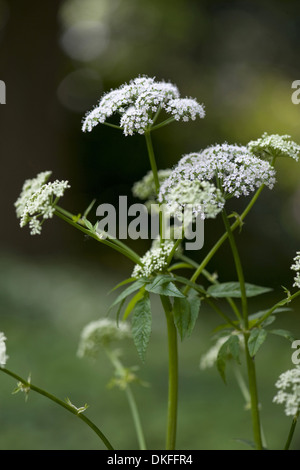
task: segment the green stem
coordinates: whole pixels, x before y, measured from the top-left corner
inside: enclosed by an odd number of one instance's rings
[[[151,168],[153,175],[155,187],[156,195],[158,195],[160,186],[158,175],[158,173],[155,156],[151,137],[150,130],[149,130],[145,132],[145,136],[148,154]],[[160,240],[162,244],[163,238],[163,229],[164,225],[163,216],[164,216],[163,211],[159,210],[159,228]],[[159,209],[161,206],[161,204],[159,204]]]
[[[253,431],[254,441],[256,445],[257,450],[262,450],[263,448],[261,432],[260,418],[259,413],[259,403],[257,389],[256,374],[254,358],[250,356],[248,348],[248,343],[249,333],[244,333],[245,350],[248,375],[249,389],[251,400],[251,410]]]
[[[263,448],[261,433],[261,429],[259,411],[259,405],[257,389],[255,365],[254,358],[251,357],[248,348],[249,331],[244,332],[245,350],[247,367],[248,373],[249,389],[251,400],[251,408],[253,432],[255,444],[258,450],[262,450]],[[237,247],[225,210],[223,210],[222,213],[224,223],[227,231],[230,244],[240,285],[242,299],[242,307],[244,323],[244,326],[247,331],[248,327],[248,308],[244,276],[242,267]]]
[[[168,257],[167,262],[167,266],[169,266],[172,261],[174,255],[177,249],[182,241],[182,238],[178,238],[174,244],[174,245]]]
[[[170,123],[175,121],[175,118],[173,117],[171,117],[163,121],[155,126],[151,127],[151,131],[156,130],[169,124]]]
[[[90,237],[94,238],[95,240],[104,244],[108,246],[121,253],[132,261],[137,264],[141,264],[140,258],[134,251],[129,248],[123,243],[116,239],[108,240],[100,237],[97,233],[85,228],[83,221],[76,221],[72,220],[72,215],[66,215],[68,212],[64,210],[60,207],[56,206],[55,215],[56,215],[63,220]]]
[[[125,391],[128,402],[132,416],[135,428],[140,450],[146,450],[146,445],[141,423],[139,414],[137,406],[131,389],[128,383],[126,383]],[[121,377],[124,375],[125,369],[123,365],[119,359],[118,359],[114,353],[105,348],[105,351],[116,371]]]
[[[9,370],[5,368],[0,367],[0,371],[1,371],[14,378],[15,379],[27,388],[34,391],[39,394],[44,396],[67,410],[76,416],[87,424],[100,438],[108,450],[114,450],[114,449],[109,441],[106,437],[94,423],[82,413],[78,413],[78,410],[74,407],[63,401],[59,399],[55,396],[25,380],[16,374]]]
[[[282,300],[278,302],[270,309],[265,313],[265,315],[258,320],[255,325],[257,327],[262,323],[278,308],[285,305],[286,304],[293,300],[300,295],[300,290],[297,291],[297,292],[292,295],[290,295]]]
[[[250,408],[251,399],[248,388],[240,371],[240,370],[239,366],[235,363],[234,362],[233,370],[239,387],[245,401],[245,406],[246,408]]]
[[[168,402],[167,432],[166,439],[166,450],[174,450],[176,446],[177,418],[178,396],[178,361],[177,338],[177,333],[172,314],[172,306],[168,298],[162,295],[161,300],[165,312],[168,334],[168,344],[169,366],[169,379]]]
[[[119,129],[119,130],[123,128],[119,126],[108,122],[104,122],[101,124],[103,124],[110,127],[117,129]]]
[[[228,237],[228,233],[226,231],[213,247],[200,264],[191,278],[191,281],[195,282],[206,266],[212,258]],[[231,226],[231,231],[233,231],[237,228],[247,215],[251,209],[258,198],[264,187],[263,184],[257,191],[246,208],[241,215]],[[185,295],[191,287],[187,286],[184,291]]]
[[[228,219],[227,214],[223,208],[222,215],[223,219],[226,230],[229,240],[234,260],[241,291],[242,311],[243,311],[244,325],[245,329],[248,329],[248,309],[246,292],[244,276],[242,266],[237,248],[233,234]]]
[[[186,256],[181,254],[178,254],[178,259],[180,259],[184,262],[191,267],[195,267],[197,269],[199,265],[198,263]],[[239,310],[236,305],[233,299],[228,297],[226,299],[229,304],[230,305],[238,320],[241,322],[242,319]],[[218,284],[218,282],[213,275],[212,275],[205,269],[203,269],[202,272],[203,276],[210,282],[213,284]],[[169,271],[171,270],[169,267]]]
[[[148,152],[149,159],[153,175],[156,193],[157,194],[158,194],[160,185],[159,186],[158,172],[155,157],[152,141],[150,131],[146,131],[145,134],[146,143]]]
[[[300,408],[299,408],[296,414],[293,418],[292,423],[287,440],[285,445],[284,450],[289,450],[294,434],[296,426],[300,412]]]
[[[237,324],[236,324],[220,309],[213,301],[208,298],[205,299],[205,300],[208,304],[212,308],[229,324],[236,330],[239,331],[241,331]]]

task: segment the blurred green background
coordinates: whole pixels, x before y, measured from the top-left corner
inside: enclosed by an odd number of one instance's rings
[[[115,295],[106,295],[115,284],[131,274],[132,264],[55,219],[44,225],[41,237],[32,237],[26,229],[20,231],[13,206],[25,179],[45,170],[52,170],[54,178],[70,180],[71,187],[61,205],[75,213],[83,211],[92,200],[117,204],[119,195],[127,195],[132,202],[131,186],[149,170],[144,137],[126,137],[114,129],[98,125],[90,135],[81,133],[81,120],[104,92],[142,74],[175,83],[183,96],[192,96],[205,105],[206,119],[189,123],[176,123],[155,132],[154,142],[159,168],[172,167],[183,154],[201,149],[211,144],[224,142],[244,144],[265,132],[289,134],[300,143],[300,107],[291,102],[291,83],[299,77],[300,4],[296,1],[271,1],[98,0],[32,1],[0,0],[0,79],[6,81],[7,104],[1,106],[1,202],[2,224],[1,237],[0,330],[6,333],[9,358],[8,367],[26,378],[30,372],[33,382],[63,399],[67,396],[77,405],[90,404],[87,414],[103,429],[117,449],[134,449],[137,445],[124,395],[118,390],[105,388],[112,370],[103,356],[95,363],[75,357],[81,328],[88,322],[104,316]],[[180,345],[180,395],[178,449],[245,449],[235,438],[252,439],[250,417],[230,370],[227,387],[223,384],[216,370],[199,371],[199,358],[211,344],[211,331],[219,322],[214,313],[203,307],[193,336]],[[289,268],[299,246],[300,226],[300,165],[291,160],[278,162],[278,185],[271,191],[265,190],[248,218],[238,239],[247,281],[272,287],[276,293],[258,299],[251,307],[252,311],[263,308],[282,298],[282,286],[291,287],[293,276]],[[99,449],[104,448],[82,422],[32,392],[26,404],[22,395],[10,395],[16,384],[4,374],[0,376],[0,449]],[[141,365],[132,344],[126,347],[126,365],[139,364],[141,378],[151,384],[149,388],[134,387],[141,410],[149,449],[161,448],[164,443],[167,384],[167,358],[164,317],[154,299],[154,327],[146,365]],[[290,343],[274,336],[262,347],[258,364],[259,389],[264,427],[270,448],[282,448],[290,424],[281,407],[271,403],[275,392],[274,384],[279,374],[292,366]],[[209,266],[210,271],[217,270],[222,281],[236,278],[228,247],[224,246]],[[193,257],[199,261],[222,233],[222,224],[217,220],[205,224],[205,247]],[[278,320],[277,327],[290,328],[300,338],[299,302]],[[141,255],[149,248],[145,241],[129,242]],[[240,212],[248,201],[237,200],[233,209]],[[300,433],[298,428],[292,448],[300,449]]]

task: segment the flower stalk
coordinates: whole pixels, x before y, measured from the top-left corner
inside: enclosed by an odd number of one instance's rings
[[[0,371],[1,371],[17,380],[26,390],[31,390],[45,397],[67,410],[71,413],[76,416],[88,425],[98,436],[104,444],[108,450],[114,450],[113,446],[108,439],[96,425],[73,405],[70,404],[61,400],[55,396],[26,380],[25,380],[18,375],[8,369],[0,367]]]
[[[169,299],[161,294],[161,300],[165,315],[167,324],[168,340],[169,368],[169,380],[168,403],[167,431],[166,438],[166,450],[174,450],[176,446],[177,420],[178,396],[178,360],[177,337],[177,331],[174,323],[172,310],[172,306]]]

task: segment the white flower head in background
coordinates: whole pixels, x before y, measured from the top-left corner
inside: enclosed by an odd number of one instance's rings
[[[221,348],[226,342],[230,337],[232,335],[228,335],[222,336],[217,339],[214,344],[210,347],[206,353],[201,356],[199,366],[201,370],[206,370],[204,369],[212,368],[217,362],[219,352]],[[237,335],[237,336],[239,340],[239,346],[244,347],[244,344],[243,340],[242,335]],[[229,351],[227,354],[227,359],[232,359],[232,355]]]
[[[294,259],[295,262],[291,267],[292,270],[296,271],[296,276],[294,277],[294,281],[295,281],[293,285],[294,287],[298,287],[300,290],[300,251],[296,253],[296,257]]]
[[[132,192],[134,196],[142,200],[154,200],[156,197],[156,189],[153,174],[151,170],[139,181],[135,182],[132,188]],[[172,169],[163,169],[158,171],[158,178],[160,185],[170,176]]]
[[[36,178],[30,180],[26,180],[23,186],[22,191],[18,199],[15,203],[16,213],[17,217],[20,218],[20,226],[23,227],[29,223],[29,226],[31,235],[41,234],[42,224],[45,219],[52,218],[55,211],[55,205],[64,194],[65,190],[70,187],[68,181],[61,181],[47,182],[52,172],[48,171],[37,174]]]
[[[91,322],[84,327],[81,334],[77,355],[80,357],[88,356],[94,358],[103,347],[107,347],[113,342],[117,342],[131,337],[129,326],[122,321],[118,326],[115,321],[104,318],[99,320]]]
[[[279,404],[285,404],[285,414],[288,416],[295,416],[299,410],[300,404],[300,366],[296,366],[295,368],[287,371],[281,374],[275,385],[279,389],[272,402]]]
[[[177,86],[163,81],[159,81],[145,76],[136,78],[125,84],[105,94],[92,111],[88,112],[83,121],[82,130],[90,132],[94,127],[100,123],[105,123],[108,118],[115,114],[120,115],[120,126],[126,136],[136,134],[134,133],[142,134],[151,127],[158,114],[162,109],[176,120],[188,121],[197,117],[204,118],[205,114],[203,105],[200,105],[195,99],[189,98],[180,98],[180,94]]]
[[[156,273],[162,272],[168,263],[168,258],[174,247],[175,243],[173,240],[165,240],[160,244],[155,243],[146,253],[141,259],[142,265],[136,265],[133,270],[132,277],[138,278],[143,277],[148,277]]]
[[[5,342],[7,338],[5,336],[3,332],[0,332],[0,367],[4,367],[6,364],[8,357],[6,353],[6,344]]]
[[[217,341],[210,347],[206,353],[201,356],[200,363],[200,369],[203,370],[210,368],[211,368],[216,364],[219,351],[222,345],[228,340],[229,336],[225,336],[217,339]]]
[[[289,157],[294,159],[297,161],[299,160],[300,152],[300,146],[291,140],[291,135],[283,135],[273,134],[269,135],[266,133],[264,133],[261,138],[254,141],[250,141],[247,146],[250,151],[261,158],[271,159],[274,157]]]
[[[185,155],[174,168],[170,176],[162,185],[159,196],[159,200],[168,202],[169,195],[174,194],[174,188],[178,187],[178,198],[180,198],[180,187],[185,180],[192,185],[196,181],[202,182],[207,181],[216,185],[224,199],[228,199],[234,197],[247,196],[258,188],[263,184],[272,189],[275,183],[275,171],[270,163],[255,156],[244,146],[232,145],[225,143],[209,147],[200,152]],[[217,191],[209,191],[210,196],[213,192],[217,202],[222,202]],[[188,183],[184,185],[188,188]],[[185,203],[190,202],[186,199]]]

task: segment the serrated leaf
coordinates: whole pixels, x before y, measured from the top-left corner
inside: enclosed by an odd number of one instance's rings
[[[226,283],[221,283],[210,286],[207,290],[207,292],[210,296],[218,298],[224,298],[228,297],[235,298],[241,298],[241,294],[240,285],[238,282],[224,282]],[[271,291],[273,289],[259,286],[253,284],[245,283],[246,293],[247,297],[252,297],[266,293]]]
[[[196,321],[198,317],[200,305],[201,302],[199,297],[195,295],[191,295],[187,298],[174,297],[174,306],[173,310],[174,314],[174,321],[182,341],[186,337],[190,336],[194,328]]]
[[[174,278],[170,276],[160,275],[155,278],[151,283],[146,285],[145,287],[147,291],[153,293],[161,295],[162,295],[185,298],[184,294],[169,280],[174,280]]]
[[[144,297],[136,303],[133,310],[132,325],[132,330],[133,340],[136,347],[138,353],[140,357],[143,362],[145,361],[146,352],[149,342],[151,334],[152,324],[151,306],[149,296],[146,292]]]
[[[248,339],[248,348],[250,356],[253,357],[256,355],[259,349],[265,340],[267,336],[267,331],[261,328],[256,328],[252,330]]]
[[[290,331],[282,329],[277,329],[273,330],[269,330],[269,333],[276,335],[282,336],[283,337],[287,339],[292,342],[297,338],[290,332]]]

